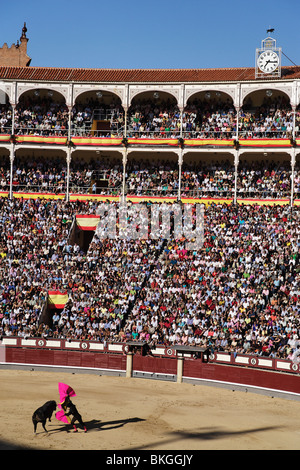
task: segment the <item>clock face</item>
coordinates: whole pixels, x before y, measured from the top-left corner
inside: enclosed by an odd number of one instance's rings
[[[279,64],[279,56],[273,51],[263,51],[258,58],[258,66],[261,71],[265,73],[271,73],[275,71],[278,68]]]

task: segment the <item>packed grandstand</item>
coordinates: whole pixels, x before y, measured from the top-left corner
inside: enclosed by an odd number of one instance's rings
[[[4,97],[0,106],[0,329],[1,336],[48,337],[108,342],[145,341],[151,345],[183,345],[207,347],[211,350],[291,359],[297,350],[300,336],[300,277],[299,260],[300,238],[300,175],[298,147],[300,108],[299,66],[286,68],[279,79],[255,79],[254,69],[181,71],[119,71],[61,70],[0,66],[0,88]],[[152,207],[175,203],[204,204],[204,237],[201,249],[188,250],[186,237],[153,238],[99,237],[97,230],[99,204],[107,203],[118,208],[121,202],[129,207],[138,202],[150,213]]]

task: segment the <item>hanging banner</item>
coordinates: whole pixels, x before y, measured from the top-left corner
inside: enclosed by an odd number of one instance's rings
[[[96,230],[97,224],[98,226],[100,216],[94,215],[76,215],[76,221],[77,227],[81,230],[93,231]]]
[[[278,139],[256,138],[250,138],[246,139],[240,138],[239,143],[240,147],[277,148],[287,148],[292,146],[290,139],[286,138]],[[72,138],[72,143],[76,146],[121,146],[124,137],[95,137],[91,136],[83,137],[76,136]],[[55,136],[27,135],[16,135],[14,140],[18,143],[56,144],[61,145],[67,145],[67,136]],[[234,147],[235,139],[228,139],[194,138],[189,139],[184,139],[184,146],[189,147],[203,147],[207,146],[220,147]],[[162,138],[127,138],[128,145],[162,146],[160,145],[173,146],[179,146],[178,138]],[[2,134],[0,137],[0,142],[9,142],[12,136],[8,134]],[[296,139],[296,144],[300,146],[300,139]]]
[[[176,197],[154,196],[140,196],[128,195],[126,198],[126,200],[132,202],[132,203],[147,202],[160,202],[164,203],[173,202],[177,200],[177,198]]]
[[[43,193],[17,192],[13,192],[13,196],[14,198],[33,199],[63,199],[65,198],[65,194],[47,193]]]
[[[204,139],[200,138],[198,139],[185,139],[184,141],[184,145],[188,147],[207,146],[213,146],[224,147],[228,146],[231,147],[235,144],[233,139]]]
[[[50,308],[55,308],[60,309],[64,308],[65,305],[68,301],[68,294],[67,292],[53,291],[48,291],[48,304]]]
[[[188,197],[182,197],[181,199],[182,203],[189,204],[203,204],[207,205],[216,204],[231,204],[233,201],[233,199],[228,198],[208,198],[202,197],[204,198],[200,198],[194,197],[196,198]]]
[[[239,145],[242,147],[265,147],[263,148],[272,147],[276,148],[281,147],[283,148],[287,147],[291,147],[291,144],[290,139],[253,139],[249,138],[251,139],[239,139]]]
[[[84,194],[71,193],[73,194],[70,194],[70,201],[77,201],[75,200],[82,201],[92,200],[101,201],[111,201],[111,202],[115,201],[119,201],[120,197],[121,196],[105,195],[104,195]]]
[[[67,141],[67,137],[59,136],[51,136],[29,135],[16,135],[15,139],[17,143],[26,143],[47,144],[53,144],[66,145]]]
[[[262,199],[248,198],[250,199],[237,198],[237,202],[238,204],[255,205],[285,205],[290,204],[290,200],[288,199]]]
[[[0,134],[0,141],[2,142],[6,142],[10,141],[11,137],[10,134]]]
[[[128,144],[131,145],[161,145],[178,146],[178,140],[176,137],[175,139],[169,138],[128,138]]]
[[[116,146],[121,145],[123,138],[121,137],[72,137],[72,143],[76,146]]]

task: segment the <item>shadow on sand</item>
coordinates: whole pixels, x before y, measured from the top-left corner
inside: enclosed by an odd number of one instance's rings
[[[103,421],[95,419],[89,421],[85,421],[84,424],[86,426],[87,432],[92,431],[101,431],[119,428],[129,423],[135,423],[146,420],[136,417],[134,418],[123,419],[111,421]],[[52,434],[58,432],[68,432],[73,429],[68,425],[64,425],[60,427],[52,428],[51,430],[51,423],[50,426],[48,424],[48,432]],[[76,426],[79,431],[82,431],[82,427],[76,422]]]
[[[195,440],[195,450],[197,447],[197,441],[216,441],[219,439],[231,439],[237,437],[241,435],[245,435],[255,433],[265,432],[276,429],[278,427],[262,427],[260,428],[246,429],[242,431],[229,431],[217,429],[209,428],[204,428],[197,432],[180,431],[176,431],[166,434],[165,439],[161,439],[156,442],[152,442],[145,445],[140,445],[139,450],[155,449],[156,448],[168,449],[168,444],[178,442],[178,449],[184,449],[184,440]],[[130,448],[130,450],[137,450],[134,448]],[[216,443],[216,449],[218,448]]]

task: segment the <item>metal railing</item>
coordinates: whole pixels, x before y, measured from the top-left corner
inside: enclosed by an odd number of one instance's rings
[[[12,129],[10,125],[10,127],[4,126],[0,126],[0,135],[11,135],[12,133]]]
[[[111,121],[116,116],[123,116],[123,113],[120,113],[118,109],[112,108],[114,109],[104,109],[100,108],[98,109],[94,109],[92,115],[92,121],[95,120],[102,120]]]
[[[68,137],[68,129],[48,128],[42,128],[38,126],[34,127],[15,127],[14,134],[16,136],[29,136],[27,135],[33,136],[54,137]],[[11,130],[10,128],[10,132],[11,134]]]
[[[101,138],[114,137],[123,137],[123,133],[124,131],[123,127],[118,128],[120,129],[113,129],[115,128],[107,129],[96,129],[76,128],[72,128],[71,133],[71,137],[81,137],[90,138],[97,137]]]
[[[291,197],[291,188],[281,189],[274,188],[260,189],[247,189],[238,187],[236,191],[236,197],[244,199],[250,198],[265,199],[285,199]],[[233,199],[235,191],[234,186],[226,188],[188,188],[182,187],[180,193],[181,197],[206,198],[216,198]],[[66,194],[67,190],[67,185],[65,180],[62,184],[47,184],[49,185],[27,183],[27,184],[13,182],[13,192],[28,193],[39,193]],[[125,193],[128,196],[153,197],[178,197],[178,187],[174,188],[145,188],[139,189],[135,187],[130,187],[130,183],[126,182]],[[122,192],[122,185],[106,187],[96,187],[94,190],[92,184],[86,185],[77,185],[71,182],[69,183],[69,193],[78,194],[86,194],[119,196]],[[8,191],[10,187],[9,181],[5,185],[0,185],[0,191]],[[294,196],[297,200],[300,195],[300,188],[295,188]]]
[[[250,129],[245,130],[241,129],[238,133],[234,130],[229,130],[225,132],[212,130],[199,130],[181,131],[177,129],[136,130],[129,126],[127,129],[127,138],[147,139],[177,139],[182,138],[186,140],[193,139],[203,139],[226,140],[239,138],[240,139],[289,139],[293,137],[293,133],[285,130],[263,130],[265,131]],[[77,125],[72,123],[70,134],[75,137],[110,137],[114,136],[123,137],[125,133],[125,125],[117,122],[112,122],[108,128],[93,129],[91,123],[82,125]],[[25,135],[49,137],[68,137],[69,133],[67,128],[53,127],[46,127],[38,125],[29,127],[21,126],[15,126],[14,131],[15,136]],[[0,129],[0,135],[12,135],[12,127],[2,126]],[[299,137],[300,133],[297,129],[294,133],[295,137]]]
[[[67,187],[65,180],[62,184],[36,184],[28,183],[24,184],[16,182],[13,182],[13,192],[22,192],[27,193],[31,192],[36,193],[50,193],[59,194],[63,193],[64,195],[65,191],[66,193]],[[9,188],[9,183],[8,186]]]

